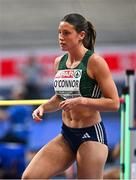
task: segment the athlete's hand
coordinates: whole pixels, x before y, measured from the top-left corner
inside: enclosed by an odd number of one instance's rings
[[[33,111],[32,116],[34,120],[38,122],[42,120],[42,117],[44,113],[44,108],[41,106],[40,106],[35,110]]]
[[[78,107],[81,106],[81,98],[79,97],[75,98],[69,99],[62,101],[59,105],[59,107],[65,111],[69,111],[76,108],[80,108]]]

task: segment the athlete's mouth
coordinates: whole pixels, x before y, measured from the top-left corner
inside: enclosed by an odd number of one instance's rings
[[[67,44],[60,42],[60,46],[65,46]]]

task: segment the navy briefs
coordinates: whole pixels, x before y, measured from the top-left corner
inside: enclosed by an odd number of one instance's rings
[[[79,147],[83,142],[88,141],[96,141],[101,143],[107,145],[107,139],[104,126],[102,122],[101,120],[101,122],[89,127],[81,128],[73,128],[66,126],[63,122],[61,133],[63,136],[68,142],[70,146],[74,153],[76,153]]]

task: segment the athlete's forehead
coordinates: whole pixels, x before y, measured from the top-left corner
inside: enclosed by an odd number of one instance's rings
[[[59,25],[58,30],[75,30],[74,26],[71,24],[67,22],[63,21],[61,21]]]

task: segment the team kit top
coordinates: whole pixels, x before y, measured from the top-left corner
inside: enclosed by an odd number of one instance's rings
[[[74,68],[67,68],[66,63],[68,58],[68,54],[65,54],[61,59],[58,68],[58,70],[55,76],[54,81],[54,89],[57,95],[58,95],[63,99],[65,100],[68,99],[83,96],[81,97],[100,98],[101,96],[101,91],[99,86],[96,80],[89,77],[87,73],[87,65],[89,58],[93,53],[93,51],[89,50],[85,53],[85,54],[83,58],[79,64]]]

